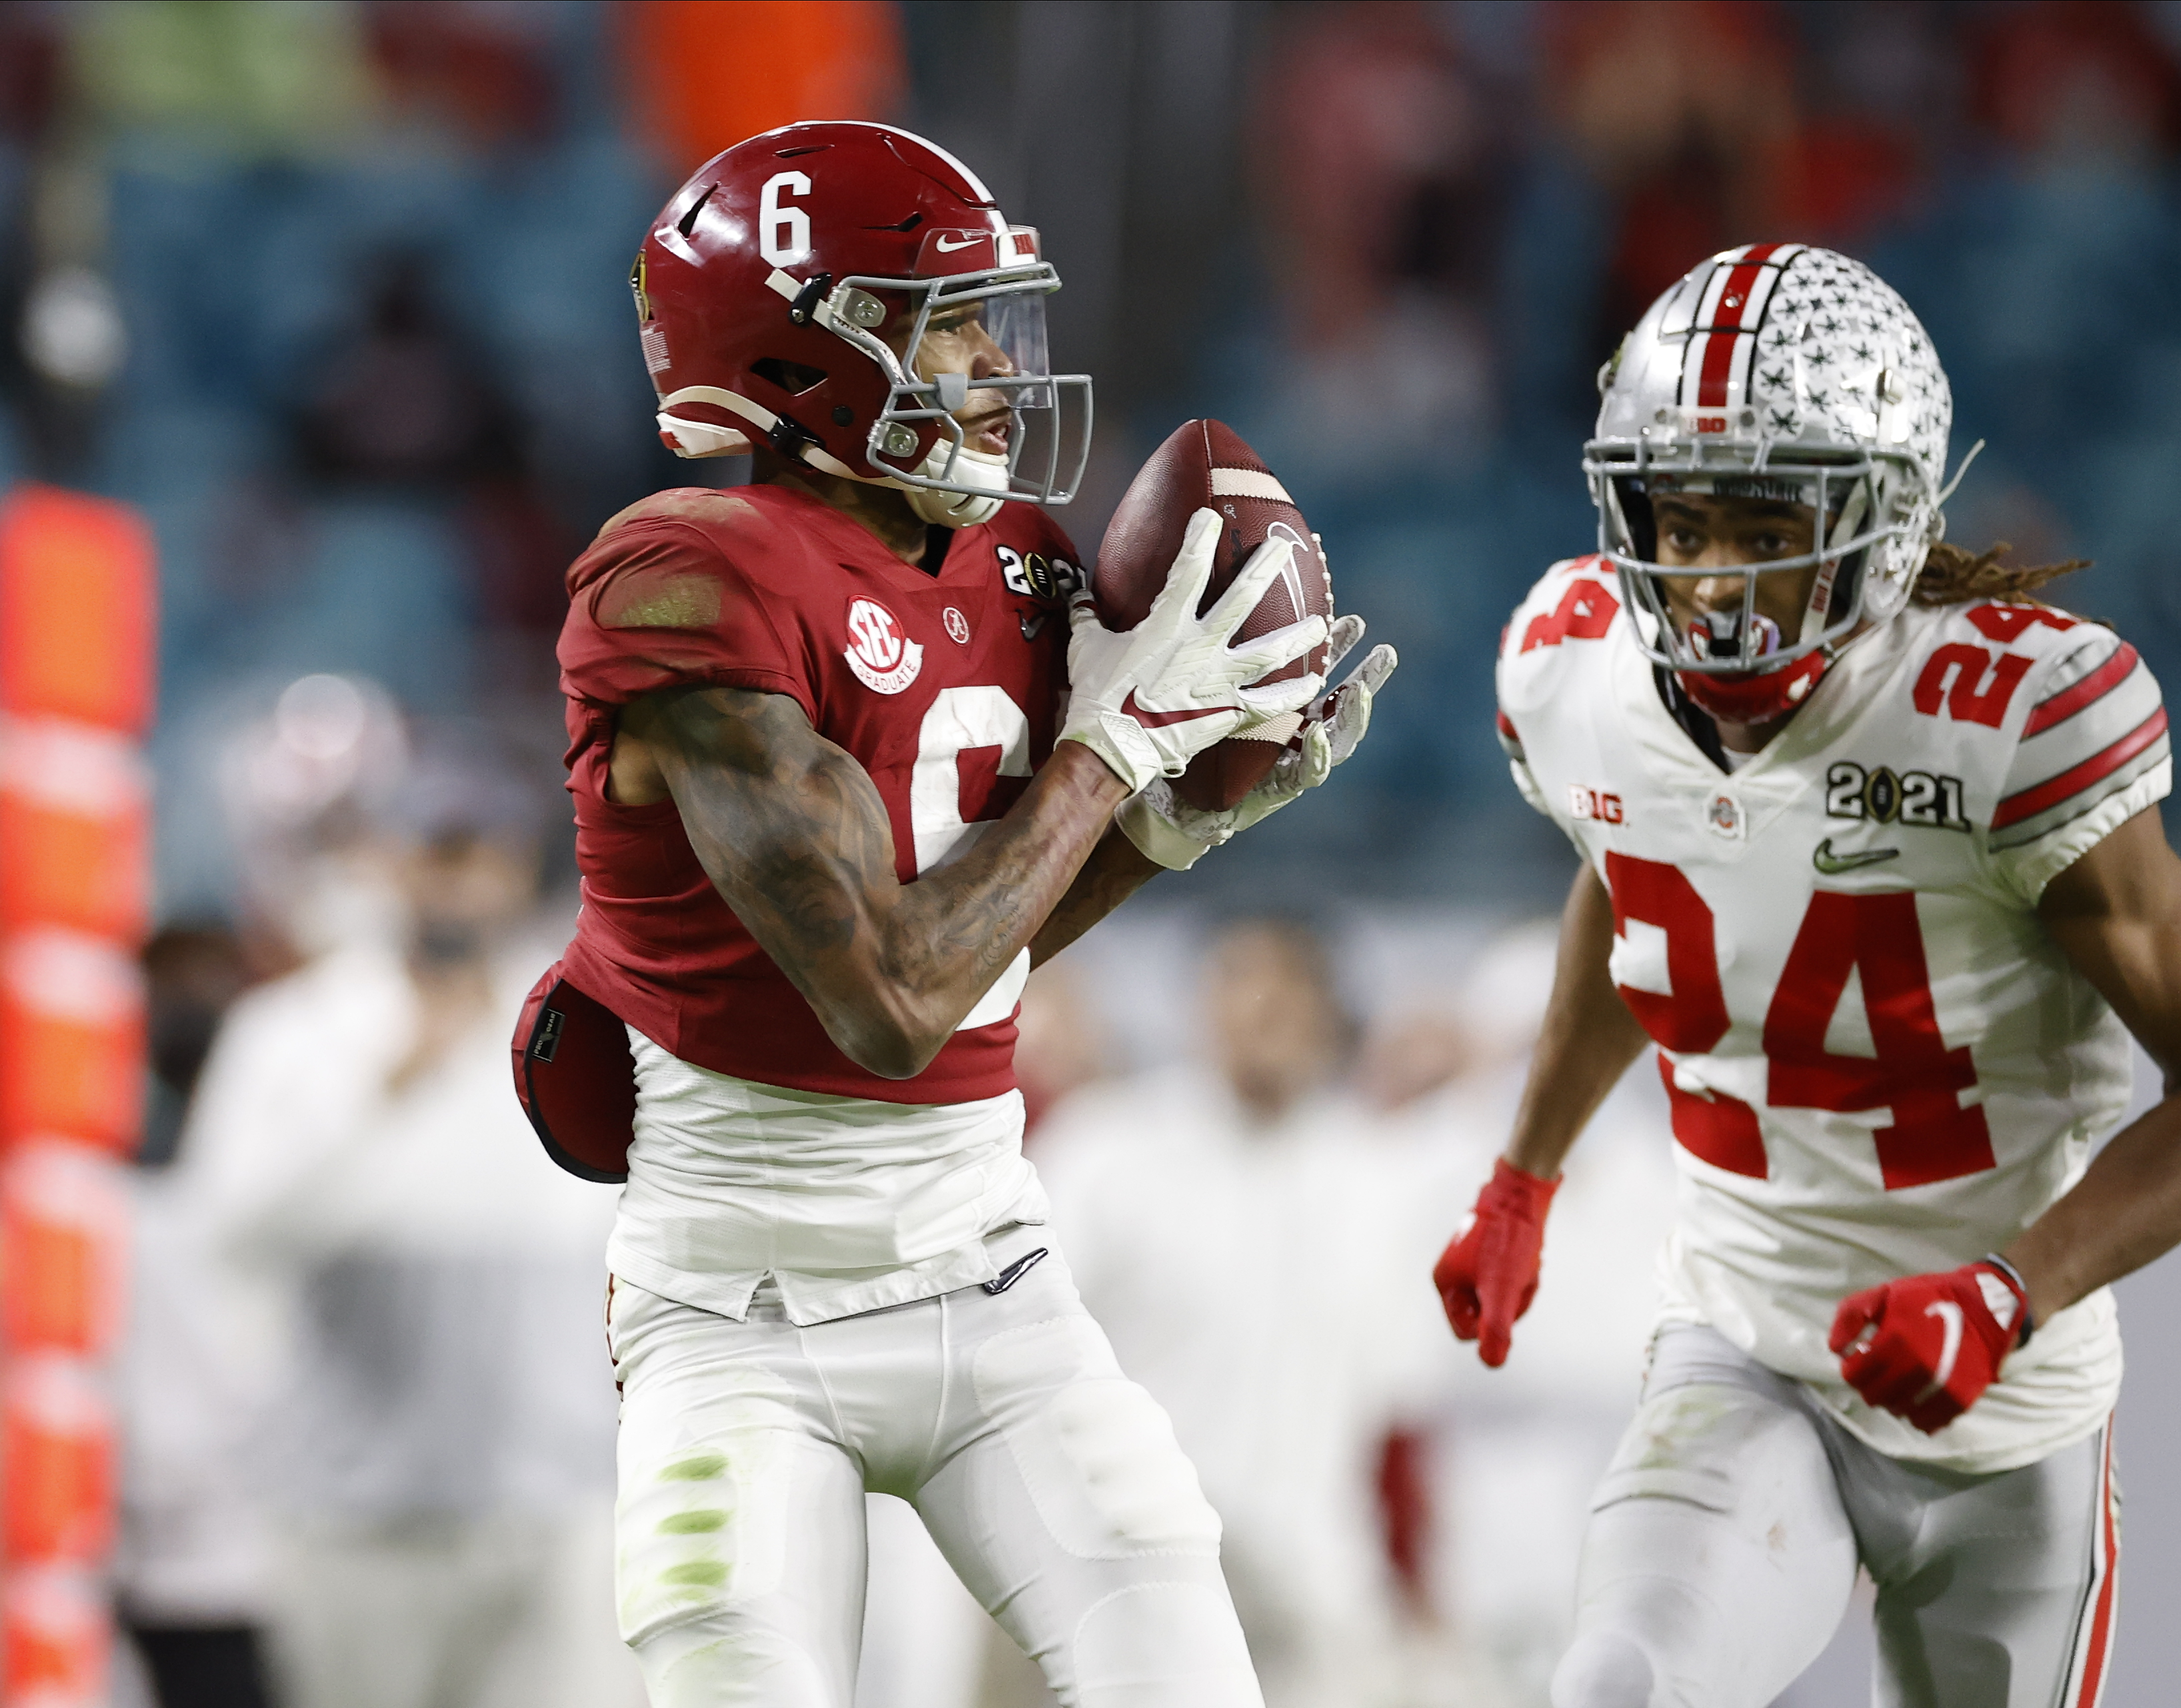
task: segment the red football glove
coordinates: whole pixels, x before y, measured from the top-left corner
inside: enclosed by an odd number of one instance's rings
[[[1841,1303],[1827,1343],[1841,1358],[1843,1377],[1869,1402],[1899,1414],[1927,1435],[1939,1431],[1968,1408],[1996,1378],[2007,1353],[2027,1339],[2030,1324],[2026,1292],[2010,1265],[1989,1259],[1952,1271],[1915,1275],[1859,1292]]]
[[[1538,1290],[1545,1217],[1559,1182],[1541,1179],[1499,1160],[1478,1198],[1471,1226],[1448,1245],[1434,1268],[1433,1279],[1457,1339],[1478,1342],[1483,1363],[1495,1369],[1504,1364],[1511,1346],[1511,1326],[1529,1308]]]

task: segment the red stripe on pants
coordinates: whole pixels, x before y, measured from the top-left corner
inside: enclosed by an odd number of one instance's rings
[[[2112,1427],[2107,1423],[2100,1485],[2101,1512],[2103,1571],[2091,1621],[2082,1687],[2074,1708],[2094,1708],[2100,1697],[2113,1622],[2119,1545],[2112,1486]]]

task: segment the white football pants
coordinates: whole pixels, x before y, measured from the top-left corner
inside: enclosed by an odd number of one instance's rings
[[[1262,1700],[1217,1561],[1219,1526],[1161,1408],[1122,1374],[1055,1249],[996,1296],[979,1287],[804,1328],[790,1324],[766,1287],[741,1324],[616,1280],[608,1311],[610,1341],[623,1387],[616,1518],[618,1607],[622,1636],[635,1649],[655,1708],[850,1708],[855,1681],[866,1578],[865,1490],[897,1495],[916,1508],[941,1551],[977,1600],[1035,1661],[1066,1708],[1262,1708]],[[1001,1267],[1052,1240],[1046,1229],[1013,1228],[993,1237]]]
[[[1893,1460],[1849,1434],[1804,1387],[1761,1366],[1708,1327],[1676,1327],[1660,1334],[1641,1406],[1594,1497],[1578,1580],[1577,1635],[1552,1680],[1552,1708],[1765,1708],[1819,1656],[1843,1617],[1860,1562],[1875,1584],[1878,1655],[1874,1708],[2096,1708],[2109,1654],[2117,1587],[2118,1509],[2107,1429],[2020,1469],[1979,1476]]]

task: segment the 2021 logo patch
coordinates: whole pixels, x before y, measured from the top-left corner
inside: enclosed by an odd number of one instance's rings
[[[1038,553],[1024,554],[1003,544],[996,548],[996,554],[1002,570],[1004,581],[1010,592],[1048,602],[1068,597],[1082,585],[1082,573],[1079,567],[1062,558],[1048,558]]]
[[[1826,812],[1830,818],[1967,831],[1971,828],[1965,815],[1963,785],[1960,778],[1913,770],[1898,774],[1885,765],[1869,769],[1852,762],[1839,762],[1828,768]]]

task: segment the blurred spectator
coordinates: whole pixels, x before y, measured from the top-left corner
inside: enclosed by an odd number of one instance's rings
[[[808,118],[886,119],[892,117],[904,93],[906,73],[897,8],[880,0],[833,0],[818,6],[795,0],[742,0],[729,7],[704,0],[647,0],[616,7],[632,124],[676,179],[737,141],[777,126]]]
[[[378,941],[391,930],[396,910],[383,840],[375,834],[407,775],[410,744],[399,708],[381,686],[367,679],[314,672],[287,686],[269,716],[251,721],[227,739],[220,755],[217,783],[238,874],[244,934],[262,942],[265,958],[290,967],[342,947]]]
[[[114,1579],[119,1614],[145,1665],[160,1708],[258,1708],[268,1700],[262,1652],[264,1556],[242,1474],[248,1396],[231,1380],[204,1256],[167,1180],[154,1173],[135,1181],[131,1315],[119,1385],[124,1425],[121,1540]],[[144,950],[152,1083],[139,1165],[159,1171],[173,1165],[195,1087],[225,1012],[251,981],[243,945],[224,924],[206,923],[163,927]]]
[[[349,483],[444,489],[513,474],[520,466],[519,435],[507,403],[473,359],[474,341],[459,337],[434,298],[424,259],[398,251],[378,258],[362,296],[361,325],[321,358],[299,414],[295,438],[305,470],[321,479]]]
[[[166,925],[155,933],[141,954],[146,980],[147,1042],[152,1081],[137,1160],[141,1166],[157,1169],[172,1162],[178,1150],[182,1127],[196,1083],[226,1011],[252,980],[248,956],[241,941],[223,922],[202,922]]]
[[[1383,1541],[1378,1507],[1381,1443],[1406,1414],[1419,1357],[1429,1355],[1429,1287],[1386,1264],[1389,1209],[1405,1201],[1371,1144],[1367,1110],[1343,1088],[1354,1028],[1335,994],[1323,947],[1311,933],[1290,923],[1257,920],[1231,926],[1216,939],[1205,967],[1201,996],[1212,1061],[1081,1090],[1046,1119],[1036,1156],[1054,1200],[1056,1227],[1085,1298],[1110,1334],[1124,1369],[1164,1405],[1224,1525],[1222,1558],[1271,1708],[1361,1708],[1399,1700],[1394,1650],[1398,1605]]]
[[[365,33],[395,124],[436,125],[481,148],[541,141],[552,128],[560,97],[550,59],[555,7],[448,3],[444,0],[378,0],[362,10]]]
[[[1488,427],[1494,408],[1492,307],[1498,291],[1510,168],[1505,117],[1493,93],[1464,62],[1435,9],[1408,0],[1371,0],[1371,3],[1304,9],[1277,36],[1255,110],[1260,192],[1274,266],[1298,347],[1298,394],[1289,402],[1314,421],[1313,450],[1359,463],[1387,447],[1474,443]]]
[[[0,137],[18,146],[35,142],[44,133],[59,106],[63,40],[61,23],[52,7],[14,6],[0,10]]]
[[[1797,124],[1785,18],[1758,0],[1578,0],[1551,13],[1552,108],[1570,140],[1616,208],[1607,252],[1600,327],[1592,339],[1602,361],[1654,299],[1697,261],[1730,245],[1769,234],[1773,196]]]
[[[456,502],[469,548],[475,613],[489,630],[522,639],[549,689],[552,642],[566,609],[561,575],[583,541],[540,489],[532,471],[528,427],[491,371],[477,358],[480,340],[461,331],[439,300],[433,267],[422,255],[397,250],[380,256],[362,295],[359,324],[329,344],[307,377],[293,438],[302,471],[331,490]]]
[[[1674,1177],[1664,1099],[1648,1061],[1609,1100],[1572,1155],[1556,1198],[1538,1299],[1518,1326],[1509,1364],[1494,1372],[1470,1359],[1433,1359],[1434,1414],[1385,1466],[1388,1475],[1420,1482],[1436,1519],[1415,1576],[1452,1626],[1474,1700],[1544,1708],[1548,1678],[1572,1630],[1572,1587],[1589,1497],[1621,1433],[1641,1370],[1654,1300],[1654,1260],[1670,1215]],[[1502,930],[1470,959],[1449,1000],[1384,1017],[1367,1048],[1369,1078],[1384,1113],[1381,1144],[1403,1190],[1387,1207],[1380,1235],[1393,1267],[1429,1304],[1434,1347],[1453,1344],[1427,1281],[1431,1266],[1505,1141],[1552,985],[1556,923],[1541,920]]]
[[[1481,1066],[1478,1047],[1462,1017],[1435,1006],[1393,1016],[1371,1032],[1358,1074],[1359,1088],[1373,1105],[1389,1114],[1400,1113]]]
[[[1046,1114],[1069,1094],[1108,1075],[1111,1044],[1074,966],[1064,960],[1047,962],[1033,972],[1024,990],[1017,1021],[1016,1076],[1025,1100],[1025,1139],[1033,1137]]]
[[[2026,160],[2060,163],[2101,158],[2125,164],[2141,164],[2181,149],[2181,71],[2169,41],[2161,39],[2144,7],[2115,0],[2033,0],[2035,3],[1980,9],[1973,36],[1975,116]]]
[[[70,77],[92,116],[109,126],[150,130],[196,149],[304,157],[320,155],[352,140],[373,115],[378,96],[359,28],[362,8],[341,4],[262,4],[243,0],[113,0],[113,3],[56,8],[69,15]]]
[[[614,1395],[596,1324],[612,1194],[555,1172],[540,1154],[506,1086],[508,1018],[550,951],[533,926],[540,804],[490,744],[463,736],[428,744],[393,796],[396,842],[386,853],[400,923],[393,936],[362,928],[302,970],[253,991],[238,1005],[208,1063],[174,1179],[243,1309],[229,1323],[260,1389],[273,1384],[250,1493],[273,1520],[275,1568],[265,1590],[290,1708],[601,1708],[641,1700],[637,1672],[614,1633],[610,1544]]]

